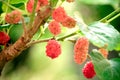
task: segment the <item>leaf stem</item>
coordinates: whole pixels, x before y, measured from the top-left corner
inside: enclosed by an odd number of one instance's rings
[[[51,39],[39,40],[33,41],[27,44],[26,47],[27,48],[34,44],[40,43],[47,42],[52,39],[50,38]]]
[[[26,34],[27,33],[26,24],[24,20],[24,17],[21,18],[23,28],[24,30],[24,34]]]
[[[100,22],[106,22],[108,18],[109,19],[110,18],[119,12],[120,12],[120,8],[117,9],[102,19],[101,18]]]
[[[40,34],[38,36],[37,40],[39,40],[44,33],[44,29],[43,26],[40,26]]]
[[[9,7],[7,6],[5,10],[5,14],[7,14],[8,10]],[[3,20],[3,26],[5,24],[5,20]],[[7,4],[8,3],[9,5],[10,0],[8,0]]]
[[[67,38],[75,35],[80,31],[78,30],[70,34],[64,36],[57,39],[58,41],[62,41]]]
[[[52,38],[41,40],[39,40],[33,41],[27,44],[26,47],[29,47],[34,44],[38,43],[47,42],[52,39],[54,39],[54,37]],[[62,41],[67,38],[75,35],[80,31],[78,30],[74,32],[65,36],[61,37],[55,40]],[[72,40],[67,40],[74,43],[76,41]]]
[[[107,23],[109,23],[114,20],[120,16],[120,13],[118,14],[107,21]]]
[[[31,28],[34,20],[36,7],[37,5],[37,0],[34,0],[34,4],[31,15],[30,16],[29,28],[31,25]]]

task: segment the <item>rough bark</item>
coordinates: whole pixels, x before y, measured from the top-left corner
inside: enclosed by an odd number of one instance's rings
[[[0,72],[1,74],[2,70],[7,62],[13,59],[19,55],[22,51],[26,49],[26,45],[31,41],[31,39],[37,31],[39,29],[40,25],[42,25],[43,24],[45,19],[49,17],[52,11],[53,10],[49,7],[45,7],[47,8],[45,9],[41,11],[41,10],[37,12],[37,16],[36,16],[32,27],[30,24],[31,28],[30,29],[28,25],[28,29],[25,30],[27,31],[22,34],[24,35],[20,35],[22,36],[12,45],[11,45],[3,50],[2,52],[1,50],[0,57]]]

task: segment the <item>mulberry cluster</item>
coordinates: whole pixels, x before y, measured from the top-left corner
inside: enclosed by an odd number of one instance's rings
[[[45,6],[48,5],[48,0],[38,0],[36,10],[37,12],[39,10],[41,6]],[[32,12],[34,5],[34,0],[29,0],[27,3],[26,7],[28,12],[31,13],[32,13]]]
[[[61,47],[59,43],[55,40],[49,40],[46,47],[46,55],[51,58],[53,59],[57,57],[61,54]]]
[[[61,29],[60,24],[61,24],[65,27],[70,28],[74,28],[76,24],[76,21],[72,18],[68,16],[67,15],[63,7],[59,7],[55,9],[52,14],[53,21],[49,23],[49,27],[48,25],[49,30],[52,34],[56,36],[57,35],[61,33]]]
[[[57,35],[61,33],[61,29],[60,25],[57,21],[53,21],[49,23],[48,28],[50,32],[54,35]]]
[[[5,17],[5,21],[10,24],[17,24],[21,19],[22,15],[20,11],[16,10],[12,11],[11,13],[7,13]]]
[[[96,74],[94,70],[94,66],[92,62],[90,61],[86,63],[82,70],[84,76],[89,79],[94,77]]]
[[[89,46],[89,42],[87,38],[86,37],[82,37],[80,38],[76,41],[76,42],[74,46],[74,60],[77,64],[81,64],[87,59],[87,55]]]
[[[7,44],[10,39],[10,37],[8,36],[9,35],[4,32],[0,32],[0,45],[4,45]]]
[[[58,7],[58,8],[54,10],[52,14],[52,18],[56,21],[61,23],[64,27],[73,28],[75,27],[76,23],[76,21],[74,19],[67,15],[63,7]]]
[[[99,51],[106,59],[108,56],[108,51],[106,49],[102,48],[100,48]]]

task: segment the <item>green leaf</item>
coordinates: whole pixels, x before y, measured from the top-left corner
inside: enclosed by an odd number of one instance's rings
[[[10,0],[10,4],[16,4],[21,3],[25,3],[29,0]]]
[[[102,47],[107,44],[108,45],[107,49],[110,50],[112,50],[117,49],[118,51],[118,44],[120,44],[120,33],[111,25],[107,23],[95,22],[94,23],[90,25],[86,28],[84,26],[80,26],[80,29],[85,35],[94,45],[98,47]],[[79,22],[78,24],[80,24]]]
[[[91,5],[95,4],[93,5],[104,4],[110,4],[115,5],[119,3],[119,0],[95,0],[97,1],[91,0],[78,0],[81,2],[88,4],[93,4]]]
[[[120,80],[120,58],[117,58],[110,60],[105,59],[101,54],[101,53],[96,50],[93,50],[90,54],[92,61],[93,62],[95,71],[97,76],[102,80]]]
[[[32,40],[36,40],[40,37],[38,36],[41,36],[41,33],[40,28],[34,35],[32,39]]]
[[[2,10],[2,2],[0,2],[0,15],[3,11]]]
[[[52,32],[51,34],[50,31],[49,32],[48,27],[45,31],[45,33],[39,38],[42,39],[46,39],[54,37],[53,36]]]
[[[9,12],[13,10],[5,4],[2,4],[2,9],[4,13],[6,10],[7,9],[7,12]],[[8,8],[8,9],[7,8]]]
[[[63,2],[66,0],[61,0]]]
[[[18,4],[9,4],[11,5],[22,10],[25,10],[25,7],[24,3],[20,3]],[[5,13],[6,12],[6,8],[8,8],[7,12],[10,12],[14,10],[10,7],[9,7],[5,4],[2,5],[2,9]]]
[[[57,5],[58,1],[59,0],[50,0],[50,3],[52,7],[55,7]]]
[[[120,36],[118,40],[119,41],[115,49],[115,50],[120,51]]]
[[[12,44],[13,43],[18,40],[21,35],[22,35],[23,31],[23,29],[22,24],[16,24],[14,25],[13,25],[9,32],[9,33],[11,40]]]

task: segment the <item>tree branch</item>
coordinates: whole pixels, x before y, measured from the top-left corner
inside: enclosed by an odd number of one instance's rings
[[[26,24],[24,20],[24,17],[21,18],[23,29],[24,29],[24,33],[22,34],[26,34],[27,33]]]
[[[27,44],[26,47],[26,48],[30,47],[30,46],[35,44],[45,42],[47,42],[51,39],[44,39],[46,40],[41,40],[33,41]]]
[[[0,54],[0,72],[2,72],[2,70],[7,62],[13,59],[19,55],[22,51],[26,49],[27,42],[28,44],[31,40],[31,39],[35,33],[36,33],[40,26],[41,25],[43,24],[45,19],[49,17],[52,11],[52,9],[48,6],[46,6],[46,9],[45,9],[41,11],[41,10],[37,12],[37,16],[35,18],[33,26],[27,30],[26,29],[26,33],[22,33],[24,34],[12,45],[3,50]]]

